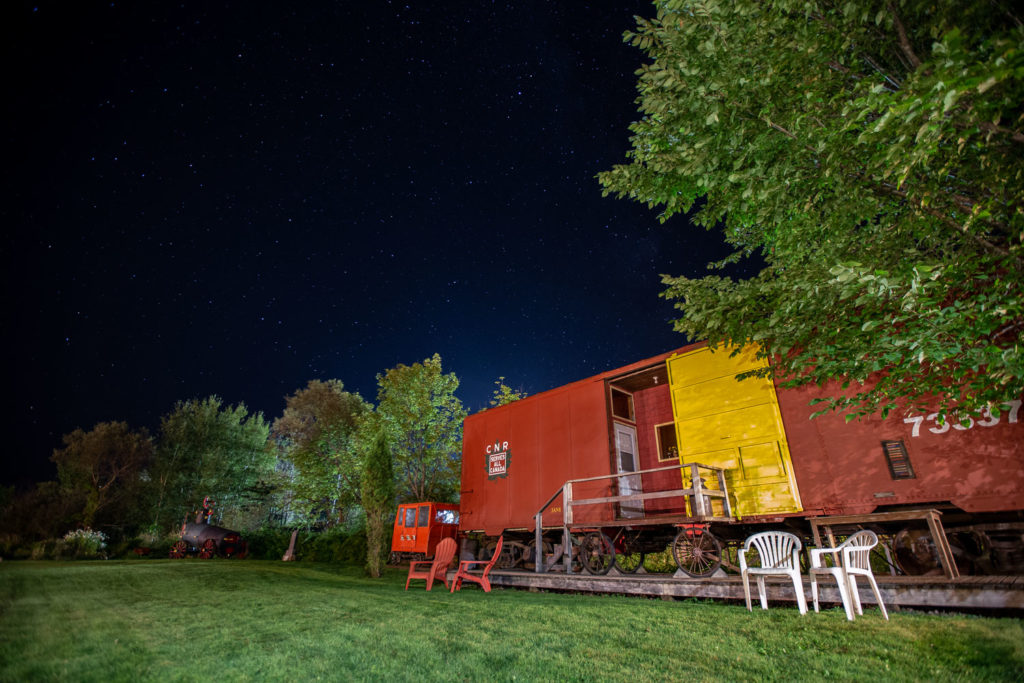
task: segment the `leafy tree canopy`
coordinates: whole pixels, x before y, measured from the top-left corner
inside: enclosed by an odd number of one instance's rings
[[[436,355],[410,366],[401,364],[377,376],[378,388],[377,416],[393,452],[398,501],[431,500],[451,500],[457,497],[460,472],[462,422],[467,413],[455,392],[460,382],[454,373],[443,373],[440,355]]]
[[[141,471],[152,454],[153,448],[149,433],[144,429],[133,432],[125,422],[100,422],[88,432],[78,429],[63,436],[64,447],[54,450],[51,460],[56,464],[61,490],[67,495],[81,501],[80,523],[85,526],[92,526],[101,511],[130,495]]]
[[[366,515],[367,535],[367,556],[366,569],[370,576],[378,579],[381,575],[389,553],[391,540],[390,523],[395,514],[394,499],[395,490],[392,452],[382,431],[378,430],[376,436],[368,443],[361,483],[361,502]]]
[[[661,207],[661,220],[692,209],[691,222],[721,231],[737,251],[726,263],[757,254],[766,264],[759,274],[741,282],[717,273],[702,278],[662,277],[681,314],[675,329],[711,343],[764,343],[765,352],[778,359],[774,371],[795,385],[839,380],[848,383],[828,407],[849,411],[848,417],[903,407],[938,406],[942,414],[992,412],[1024,391],[1024,251],[1024,25],[1010,3],[901,0],[856,3],[734,0],[698,2],[658,0],[656,18],[642,20],[625,38],[652,59],[638,71],[641,119],[632,125],[630,161],[598,176],[606,192]]]
[[[372,409],[359,395],[345,391],[341,380],[332,379],[327,381],[313,380],[287,398],[283,415],[274,421],[272,432],[273,441],[278,445],[285,460],[294,467],[292,507],[302,511],[307,517],[325,513],[332,524],[344,519],[346,512],[359,501],[362,463],[358,434],[360,424]]]
[[[162,418],[156,454],[149,475],[153,489],[154,523],[159,526],[181,519],[181,514],[195,509],[207,495],[216,501],[218,511],[231,513],[252,502],[253,493],[260,481],[270,476],[273,470],[274,458],[267,448],[269,427],[261,413],[250,414],[244,403],[234,406],[224,405],[219,397],[211,396],[205,399],[195,399],[177,403],[172,411]]]
[[[527,392],[521,389],[517,390],[507,386],[504,382],[505,377],[501,376],[493,383],[496,384],[490,404],[492,407],[505,405],[512,402],[520,400],[528,396]]]

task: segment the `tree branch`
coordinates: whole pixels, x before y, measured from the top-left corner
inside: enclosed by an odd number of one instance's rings
[[[913,69],[919,68],[922,63],[914,51],[911,45],[907,34],[893,3],[889,1],[888,7],[894,21],[894,24],[897,30],[899,38],[899,45],[903,54],[904,54],[910,63]]]
[[[1008,134],[1013,141],[1020,143],[1024,143],[1024,133],[1016,130],[999,126],[990,122],[984,122],[978,125],[984,131],[1004,134]]]
[[[1006,249],[995,244],[981,236],[971,232],[963,225],[952,219],[949,215],[924,204],[923,200],[912,197],[907,192],[897,189],[893,184],[875,181],[858,173],[861,178],[867,181],[886,194],[905,201],[917,210],[936,218],[941,222],[961,234],[972,239],[985,248],[1002,256],[1010,256],[1010,252]],[[1014,258],[1018,264],[1024,264],[1024,260],[1020,258]]]

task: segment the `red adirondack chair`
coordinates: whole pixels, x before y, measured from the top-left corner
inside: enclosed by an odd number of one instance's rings
[[[434,559],[429,561],[411,561],[405,589],[408,590],[409,584],[412,579],[424,579],[426,583],[426,590],[430,591],[435,578],[441,580],[448,589],[447,574],[448,568],[456,551],[456,541],[451,538],[445,538],[436,547]],[[418,569],[418,565],[429,566],[429,569]]]
[[[504,538],[500,537],[498,543],[490,560],[465,560],[460,562],[456,575],[453,580],[450,591],[454,592],[461,589],[462,581],[466,580],[480,584],[482,588],[485,592],[490,592],[491,586],[488,575],[501,553]],[[475,565],[484,565],[483,570],[481,574],[475,574],[470,571]]]

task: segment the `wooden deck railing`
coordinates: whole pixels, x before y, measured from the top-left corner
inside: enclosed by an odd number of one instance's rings
[[[673,497],[685,497],[689,508],[689,515],[684,509],[679,522],[698,522],[712,519],[731,519],[732,515],[726,486],[725,469],[696,463],[686,463],[663,467],[570,480],[566,481],[544,504],[535,515],[535,573],[543,573],[564,558],[566,573],[571,573],[572,558],[571,529],[576,526],[574,508],[590,505],[635,502]],[[605,480],[618,480],[623,477],[631,477],[672,470],[689,471],[690,487],[671,490],[576,499],[573,494],[575,484]],[[543,516],[548,507],[558,499],[560,494],[562,498],[562,525],[563,532],[562,553],[555,552],[550,563],[545,562],[542,540]],[[588,521],[588,525],[595,527],[626,524],[636,526],[665,523],[665,519],[649,520],[642,516],[624,520]],[[718,489],[707,488],[701,474],[715,477],[718,483]],[[723,516],[715,516],[712,509],[712,499],[722,500]]]

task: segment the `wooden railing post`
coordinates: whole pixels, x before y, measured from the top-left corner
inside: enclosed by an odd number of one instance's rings
[[[723,515],[726,517],[732,517],[731,506],[726,485],[725,473],[724,469],[717,469],[717,476],[719,484],[719,489],[723,494],[722,500],[723,502]]]
[[[563,488],[563,517],[564,521],[563,530],[563,555],[565,559],[565,572],[567,576],[572,573],[572,551],[569,527],[573,522],[572,497],[572,482],[568,481]]]
[[[565,526],[570,526],[574,523],[572,505],[572,482],[570,481],[564,485],[563,492],[563,517],[565,521]]]
[[[545,561],[542,539],[542,526],[543,510],[536,514],[535,519],[535,555],[534,559],[535,565],[535,573],[543,573]]]
[[[701,517],[706,516],[705,506],[705,502],[702,490],[702,481],[700,477],[699,466],[695,463],[690,465],[691,475],[691,488],[693,492],[693,509],[696,517]]]

